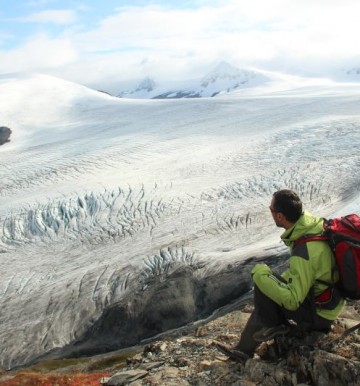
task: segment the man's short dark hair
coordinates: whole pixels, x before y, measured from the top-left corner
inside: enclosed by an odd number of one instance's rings
[[[273,209],[277,212],[281,212],[289,222],[295,223],[300,217],[303,211],[302,206],[302,202],[301,200],[295,191],[287,189],[276,191],[273,195]]]

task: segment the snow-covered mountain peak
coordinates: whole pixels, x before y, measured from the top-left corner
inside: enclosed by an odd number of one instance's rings
[[[346,71],[347,74],[351,75],[353,74],[360,75],[360,67],[356,67],[352,68]]]
[[[216,81],[218,79],[235,79],[240,77],[249,76],[255,76],[255,73],[249,71],[243,70],[238,69],[240,68],[235,67],[228,63],[224,61],[222,61],[212,70],[203,78],[203,83]]]
[[[242,70],[229,64],[228,62],[222,61],[209,73],[202,79],[201,83],[201,87],[208,90],[212,90],[205,96],[213,96],[223,91],[228,91],[241,87],[245,87],[249,86],[249,81],[255,78],[260,75],[255,72],[246,70]],[[261,81],[266,79],[261,75]]]
[[[153,90],[155,88],[156,84],[154,80],[148,77],[147,77],[141,81],[138,86],[136,90],[136,91],[145,90],[149,92]]]
[[[157,85],[155,81],[151,78],[150,77],[146,77],[133,89],[126,90],[121,92],[117,95],[119,97],[134,98],[142,98],[147,95],[150,95],[154,89],[156,89]]]
[[[354,66],[344,67],[335,69],[329,73],[326,76],[336,82],[356,83],[360,83],[360,66],[356,65]]]
[[[160,85],[152,79],[148,77],[143,80],[133,89],[120,92],[118,96],[130,98],[153,98],[157,99],[178,98],[187,98],[212,97],[224,92],[229,92],[235,89],[256,86],[270,80],[265,76],[259,72],[242,69],[237,68],[225,61],[221,61],[218,65],[205,76],[201,78],[190,81],[181,81],[176,84]]]

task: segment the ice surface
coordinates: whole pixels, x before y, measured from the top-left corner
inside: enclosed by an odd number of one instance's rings
[[[229,264],[255,256],[264,256],[283,248],[278,242],[281,231],[275,227],[268,210],[272,192],[280,188],[294,188],[300,193],[308,210],[323,216],[359,211],[360,85],[327,82],[305,83],[284,78],[282,82],[216,97],[191,100],[135,100],[115,98],[63,80],[41,75],[26,75],[0,78],[0,125],[12,129],[11,141],[0,147],[0,266],[2,279],[0,285],[0,365],[7,367],[25,363],[53,349],[74,341],[93,325],[105,309],[135,291],[146,291],[149,277],[168,274],[181,264],[193,267],[199,277],[205,277]]]

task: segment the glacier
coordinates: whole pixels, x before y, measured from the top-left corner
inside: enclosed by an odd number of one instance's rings
[[[152,335],[187,323],[210,312],[250,289],[249,269],[256,261],[285,253],[285,249],[279,242],[280,231],[273,223],[268,208],[273,191],[284,187],[297,189],[309,211],[327,217],[360,211],[359,185],[360,181],[360,84],[283,78],[278,82],[237,90],[211,98],[155,100],[117,98],[64,80],[39,74],[14,74],[0,77],[0,126],[11,129],[10,141],[0,146],[0,264],[2,279],[0,285],[0,366],[6,369],[28,364],[41,358],[89,354],[133,345]]]

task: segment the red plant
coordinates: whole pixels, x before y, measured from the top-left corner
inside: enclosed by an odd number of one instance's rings
[[[10,379],[0,382],[0,386],[85,386],[99,386],[101,377],[111,376],[107,373],[77,373],[57,375],[53,374],[48,374],[32,373],[22,372],[17,374],[14,378]]]

